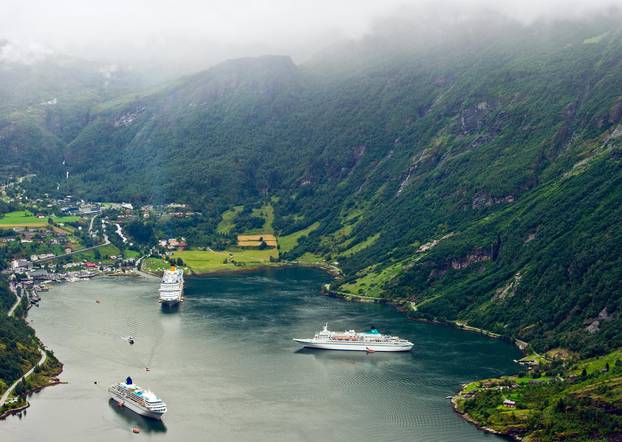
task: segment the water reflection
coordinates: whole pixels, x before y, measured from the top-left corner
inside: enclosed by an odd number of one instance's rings
[[[153,419],[149,419],[135,413],[125,407],[119,405],[116,401],[111,398],[109,401],[109,405],[114,411],[116,415],[120,417],[131,426],[140,428],[141,432],[152,433],[166,433],[167,429],[163,421]]]
[[[161,312],[164,314],[169,314],[176,313],[179,311],[180,307],[180,303],[178,303],[171,305],[162,302],[161,307]]]
[[[404,315],[387,306],[349,303],[317,295],[321,284],[327,281],[326,275],[311,269],[289,269],[240,275],[223,275],[187,280],[185,303],[172,309],[158,305],[157,279],[96,279],[86,284],[68,284],[56,287],[45,298],[40,309],[31,311],[39,336],[66,366],[61,378],[70,384],[47,389],[33,398],[27,419],[10,418],[1,424],[2,441],[90,440],[97,431],[97,440],[124,440],[134,425],[151,440],[193,441],[209,439],[227,442],[305,442],[311,440],[350,442],[413,440],[443,442],[474,442],[500,440],[493,436],[486,436],[456,416],[445,398],[466,381],[515,371],[513,361],[519,354],[512,346],[474,334],[407,320]],[[303,349],[290,339],[314,334],[327,320],[333,329],[365,329],[371,324],[416,343],[412,353],[372,353]],[[104,386],[129,375],[133,373],[138,384],[155,390],[170,406],[163,422],[152,421],[109,402]],[[138,338],[133,347],[118,339],[125,334]]]

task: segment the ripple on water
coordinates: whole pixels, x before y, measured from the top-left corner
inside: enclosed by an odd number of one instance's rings
[[[55,288],[33,314],[38,335],[64,360],[71,385],[42,391],[23,421],[9,419],[3,423],[3,440],[87,440],[95,430],[102,440],[121,439],[131,424],[107,404],[104,391],[93,387],[94,375],[103,383],[131,373],[165,398],[171,409],[166,418],[166,440],[215,440],[242,442],[248,440],[293,441],[327,440],[350,441],[474,441],[495,439],[483,436],[454,415],[445,396],[467,378],[511,368],[505,361],[516,357],[504,344],[441,327],[405,321],[402,315],[388,306],[355,304],[317,295],[325,276],[310,270],[285,270],[187,280],[186,302],[174,311],[163,311],[157,303],[158,279],[100,280]],[[331,329],[364,329],[374,324],[382,330],[412,339],[416,345],[412,354],[311,351],[302,350],[290,338],[311,336],[327,321]],[[120,338],[132,334],[138,338],[133,347]],[[162,438],[164,431],[153,430],[149,437]],[[72,425],[65,425],[70,414]]]

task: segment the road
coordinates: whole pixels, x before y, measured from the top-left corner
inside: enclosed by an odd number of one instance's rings
[[[97,245],[89,247],[74,251],[73,252],[48,258],[41,259],[36,262],[38,262],[51,261],[60,258],[69,256],[91,250],[110,244],[109,238],[108,237],[106,233],[103,233],[104,239],[104,243]]]
[[[93,224],[96,217],[97,219],[97,215],[94,215],[91,219],[89,226],[88,232],[90,236],[92,232]]]
[[[10,394],[16,387],[18,385],[22,378],[20,378],[11,385],[5,392],[0,399],[0,408],[4,405]],[[29,370],[23,377],[27,377],[31,375],[34,371],[36,367],[44,364],[47,358],[47,354],[43,349],[39,348],[39,351],[41,355],[41,358],[38,363]]]
[[[46,362],[47,356],[46,352],[42,348],[38,348],[41,355],[41,358],[38,363],[34,366],[21,378],[20,378],[11,385],[0,398],[0,408],[4,405],[10,394],[16,387],[23,377],[27,377],[31,375],[35,370],[36,366],[40,366]],[[15,310],[20,303],[22,299],[17,293],[14,284],[10,284],[10,289],[16,297],[16,302],[7,313],[9,317],[13,315]]]
[[[17,293],[17,291],[13,283],[11,283],[10,286],[10,290],[12,291],[16,298],[16,302],[15,303],[8,312],[7,314],[10,318],[13,315],[15,310],[20,303],[22,299]]]

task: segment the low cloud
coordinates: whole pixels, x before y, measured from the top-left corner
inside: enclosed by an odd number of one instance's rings
[[[622,5],[622,0],[405,0],[91,0],[3,0],[0,4],[0,38],[6,38],[14,44],[4,46],[0,53],[0,59],[30,63],[48,55],[52,51],[112,63],[154,65],[164,62],[187,64],[194,68],[200,68],[227,58],[268,53],[288,54],[300,61],[335,41],[360,38],[393,15],[409,11],[414,14],[434,12],[439,15],[454,14],[476,14],[488,9],[527,24],[536,20],[570,19],[604,11],[608,8]]]

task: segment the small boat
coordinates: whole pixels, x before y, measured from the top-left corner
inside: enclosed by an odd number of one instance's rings
[[[121,337],[121,339],[126,341],[130,344],[134,344],[135,342],[135,338],[132,336],[127,336],[125,337]]]
[[[369,353],[373,353],[377,350],[372,349],[374,348],[366,347],[366,352]]]

